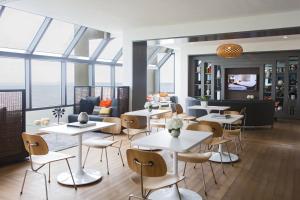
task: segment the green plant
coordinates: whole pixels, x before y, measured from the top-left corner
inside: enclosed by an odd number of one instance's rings
[[[200,99],[198,100],[203,101],[208,101],[209,100],[208,96],[202,96],[198,98]]]

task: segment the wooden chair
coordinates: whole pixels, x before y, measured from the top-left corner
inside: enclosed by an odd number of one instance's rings
[[[108,122],[115,123],[115,125],[113,126],[108,127],[100,129],[102,131],[100,132],[108,133],[112,134],[112,140],[107,139],[95,138],[91,138],[83,141],[82,143],[83,145],[88,147],[85,159],[84,158],[83,168],[84,168],[90,149],[90,148],[94,148],[101,149],[101,155],[100,162],[102,162],[103,150],[105,151],[106,161],[107,173],[109,176],[109,168],[107,152],[107,148],[110,147],[117,148],[118,150],[118,155],[120,156],[122,164],[124,167],[124,163],[123,158],[121,152],[122,140],[114,140],[114,136],[120,134],[121,132],[121,119],[116,117],[105,117],[102,122]],[[119,142],[119,146],[114,146],[114,145]]]
[[[204,186],[205,195],[207,195],[205,178],[204,173],[203,167],[203,163],[209,163],[215,182],[216,185],[217,183],[213,169],[211,162],[209,160],[212,154],[211,152],[206,152],[202,153],[198,152],[188,152],[186,153],[179,153],[178,156],[178,160],[185,162],[184,171],[183,170],[183,175],[185,175],[185,171],[186,169],[187,163],[192,163],[196,164],[200,163],[201,165],[203,182]],[[206,131],[211,132],[213,131],[211,126],[199,124],[200,123],[195,123],[187,126],[186,130],[199,131]]]
[[[166,127],[167,120],[172,118],[173,114],[171,110],[170,111],[170,112],[165,113],[158,115],[158,117],[154,119],[151,119],[150,122],[150,130],[152,130],[152,128],[157,128],[157,131],[160,127],[161,128],[165,129]]]
[[[127,157],[128,165],[131,170],[139,174],[139,178],[133,180],[135,184],[139,184],[141,187],[141,197],[132,195],[129,196],[129,200],[132,198],[147,199],[151,192],[155,190],[174,185],[176,186],[179,198],[181,199],[177,183],[181,181],[185,178],[182,176],[178,176],[171,174],[167,174],[167,167],[164,159],[158,153],[138,150],[139,149],[129,149],[126,151]]]
[[[46,192],[46,199],[48,199],[47,181],[46,174],[44,173],[39,172],[39,170],[43,167],[48,164],[49,176],[48,182],[50,183],[50,164],[53,162],[64,160],[66,161],[74,186],[75,190],[77,190],[77,189],[73,176],[68,160],[70,158],[74,158],[75,156],[70,155],[57,152],[52,152],[48,150],[48,146],[44,139],[39,135],[35,135],[27,133],[23,132],[25,133],[22,133],[22,137],[26,151],[30,154],[29,155],[31,169],[27,169],[24,177],[21,190],[20,195],[22,195],[28,171],[29,172],[33,172],[44,176],[44,180]],[[36,168],[33,166],[36,165]]]
[[[143,116],[135,116],[123,114],[121,116],[121,125],[126,129],[123,129],[123,133],[126,134],[127,134],[129,141],[131,141],[133,137],[139,134],[145,133],[147,135],[149,132],[147,128],[147,118]]]
[[[181,105],[180,104],[176,104],[175,106],[177,115],[178,117],[185,121],[187,121],[188,125],[190,121],[193,121],[197,118],[194,116],[190,116],[183,112],[183,109]]]
[[[207,125],[211,127],[213,132],[213,134],[212,138],[210,138],[204,141],[204,144],[206,144],[209,150],[224,144],[229,154],[229,157],[232,164],[233,165],[231,157],[228,146],[228,142],[232,142],[230,141],[232,140],[223,138],[223,129],[221,125],[217,122],[204,121],[200,121],[199,124],[202,125]],[[225,174],[224,168],[223,165],[222,156],[220,152],[219,152],[221,160],[221,165],[223,173]]]

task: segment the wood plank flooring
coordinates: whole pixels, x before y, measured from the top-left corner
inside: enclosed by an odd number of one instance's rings
[[[204,199],[217,200],[274,200],[278,199],[283,200],[300,200],[300,121],[280,121],[275,124],[273,129],[260,129],[246,130],[244,141],[244,150],[240,155],[240,161],[233,166],[226,164],[225,167],[226,174],[223,175],[220,164],[213,164],[218,184],[215,185],[208,165],[204,165],[208,196],[204,195],[203,185],[200,166],[194,169],[192,164],[188,165],[185,182],[180,183],[180,187],[186,187],[199,193]],[[105,160],[100,164],[100,150],[95,149],[91,149],[89,157],[87,161],[86,168],[100,169],[104,176],[102,181],[92,185],[81,187],[76,191],[72,188],[63,186],[56,182],[56,175],[63,171],[67,171],[67,166],[64,161],[52,164],[52,176],[51,182],[48,186],[50,200],[94,200],[98,199],[105,200],[119,200],[128,199],[128,195],[132,193],[139,194],[139,187],[130,181],[129,177],[134,174],[128,169],[127,162],[124,168],[115,148],[108,150],[109,155],[110,175],[106,175],[106,169]],[[45,194],[43,178],[38,175],[33,174],[29,174],[25,186],[23,195],[20,198],[19,194],[25,170],[30,167],[28,162],[23,162],[0,168],[0,200],[14,200],[19,199],[26,200],[45,199]],[[168,163],[171,170],[171,159],[168,152],[161,152]],[[76,155],[78,148],[72,148],[62,152]],[[126,142],[122,149],[122,153],[125,160],[125,151],[129,144]],[[70,163],[74,170],[76,167],[76,159],[72,159]],[[182,173],[183,165],[181,162],[179,168]],[[120,136],[119,138],[126,140],[126,136]],[[47,167],[41,171],[47,173]],[[234,151],[234,146],[231,144],[231,150]],[[83,150],[85,154],[86,149],[84,146]]]

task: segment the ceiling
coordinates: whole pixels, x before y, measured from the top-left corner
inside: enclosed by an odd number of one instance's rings
[[[73,23],[87,26],[105,31],[114,32],[119,32],[127,29],[151,26],[155,26],[177,24],[187,23],[206,20],[214,20],[228,18],[234,18],[244,16],[251,16],[264,14],[284,12],[300,10],[300,0],[225,0],[227,1],[213,0],[208,1],[206,0],[13,0],[9,1],[4,5],[22,10],[51,17]]]

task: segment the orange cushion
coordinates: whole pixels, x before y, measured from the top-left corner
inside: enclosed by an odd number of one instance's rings
[[[168,95],[169,94],[165,92],[161,92],[159,95],[161,96],[159,97],[167,97]]]
[[[106,99],[108,100],[103,100],[101,101],[99,106],[102,107],[110,107],[112,104],[112,100],[110,99]]]

